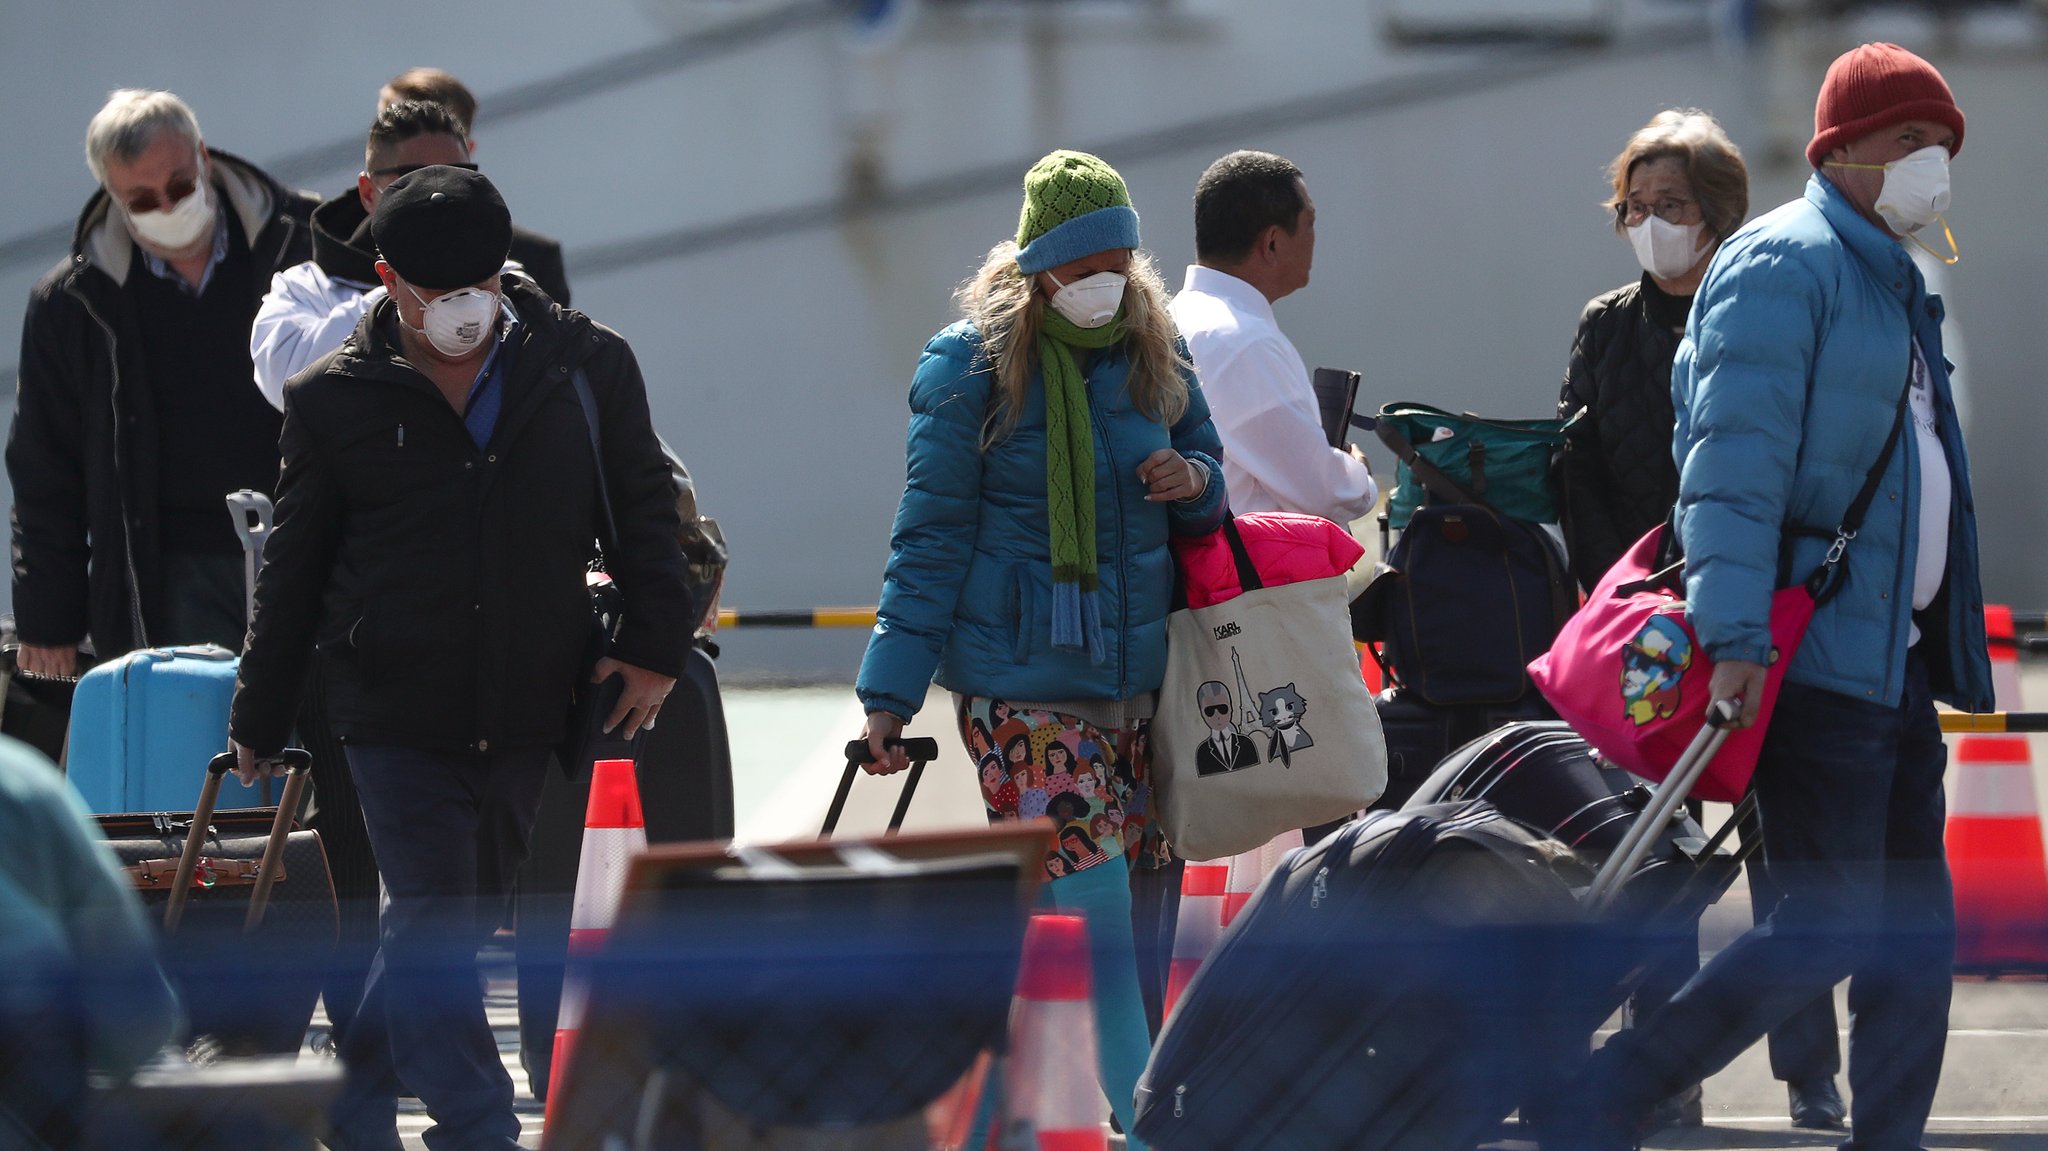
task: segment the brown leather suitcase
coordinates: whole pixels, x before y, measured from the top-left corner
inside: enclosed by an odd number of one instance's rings
[[[226,752],[209,763],[195,812],[126,813],[97,816],[100,827],[147,906],[163,912],[165,968],[186,1006],[192,1038],[211,1038],[225,1053],[291,1053],[302,1045],[337,939],[336,900],[327,860],[318,833],[299,829],[295,818],[312,758],[294,748],[282,756],[289,770],[280,807],[216,811],[215,799],[234,758]]]

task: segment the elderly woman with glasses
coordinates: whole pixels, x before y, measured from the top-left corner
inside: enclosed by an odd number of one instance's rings
[[[1748,208],[1748,174],[1740,152],[1710,114],[1690,109],[1661,111],[1633,135],[1609,167],[1613,193],[1607,203],[1616,233],[1626,235],[1644,271],[1638,280],[1594,298],[1583,311],[1569,359],[1558,410],[1563,417],[1584,413],[1569,433],[1560,478],[1571,570],[1588,591],[1636,540],[1664,519],[1677,495],[1678,479],[1672,453],[1674,417],[1670,386],[1673,359],[1696,290],[1718,245],[1742,223]]]

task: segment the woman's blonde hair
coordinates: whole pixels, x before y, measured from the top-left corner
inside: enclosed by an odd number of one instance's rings
[[[954,299],[982,336],[982,355],[995,376],[997,398],[984,423],[983,448],[1000,441],[1015,426],[1035,368],[1036,348],[1046,302],[1035,286],[1035,277],[1023,273],[1017,264],[1018,244],[1007,239],[992,248],[980,269],[957,290]],[[1188,407],[1188,389],[1181,373],[1191,366],[1178,350],[1178,334],[1168,311],[1166,285],[1148,253],[1134,248],[1126,274],[1128,281],[1123,301],[1124,344],[1131,365],[1126,384],[1133,403],[1147,417],[1169,425],[1179,420]]]
[[[1684,169],[1708,229],[1718,241],[1725,241],[1742,223],[1748,211],[1748,173],[1741,153],[1712,114],[1696,108],[1662,110],[1633,135],[1607,169],[1614,193],[1605,205],[1613,213],[1616,232],[1624,231],[1628,184],[1637,165],[1668,157],[1677,159]]]

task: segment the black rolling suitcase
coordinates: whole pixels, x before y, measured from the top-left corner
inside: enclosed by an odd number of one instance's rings
[[[1471,797],[1372,814],[1293,856],[1259,888],[1190,985],[1158,1040],[1138,1094],[1137,1134],[1167,1151],[1217,1151],[1248,1147],[1286,1151],[1457,1151],[1470,1147],[1584,1052],[1591,1035],[1643,971],[1637,876],[1648,874],[1677,807],[1720,744],[1722,731],[1709,728],[1608,849],[1596,872],[1587,856]]]
[[[1409,805],[1483,798],[1516,823],[1558,839],[1595,866],[1606,860],[1651,803],[1657,792],[1639,778],[1605,763],[1565,722],[1551,721],[1509,723],[1455,750],[1415,792]],[[1736,878],[1759,837],[1745,832],[1734,850],[1726,848],[1733,834],[1755,819],[1753,799],[1739,805],[1727,823],[1711,838],[1681,808],[1654,834],[1643,861],[1631,872],[1617,896],[1628,913],[1677,925],[1688,923],[1723,895]]]
[[[519,873],[516,918],[521,1056],[534,1097],[547,1098],[573,896],[590,785],[589,774],[573,780],[552,769],[548,774],[526,861]],[[642,736],[637,747],[638,777],[648,840],[658,843],[730,838],[735,824],[730,748],[715,664],[706,651],[693,647],[653,729]]]

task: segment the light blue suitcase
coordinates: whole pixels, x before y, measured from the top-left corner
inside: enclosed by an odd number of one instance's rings
[[[66,756],[66,773],[91,810],[98,814],[191,810],[210,759],[227,748],[227,726],[239,661],[235,653],[216,645],[138,650],[91,670],[79,681],[74,695]],[[223,788],[219,808],[263,805],[269,787]]]

